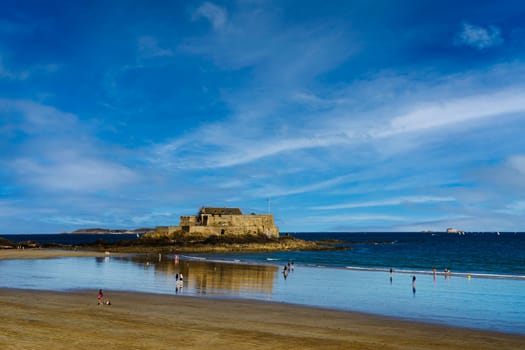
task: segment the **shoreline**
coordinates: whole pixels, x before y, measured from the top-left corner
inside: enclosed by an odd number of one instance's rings
[[[519,349],[525,343],[525,336],[444,326],[358,313],[262,301],[221,299],[173,295],[164,295],[104,290],[105,296],[111,300],[112,305],[98,305],[96,300],[97,288],[88,291],[68,292],[51,292],[1,288],[0,293],[0,305],[3,315],[3,321],[0,325],[0,343],[3,349],[43,348],[68,349],[92,349],[102,346],[107,349],[133,348],[138,349],[171,349],[175,347],[194,349],[245,349],[249,347],[260,349],[290,348],[301,349],[453,349]]]
[[[0,249],[0,260],[19,259],[46,259],[51,258],[74,257],[104,257],[109,255],[114,256],[123,256],[129,254],[119,253],[111,253],[107,254],[106,252],[98,251],[78,250],[54,248],[28,248],[26,249]]]

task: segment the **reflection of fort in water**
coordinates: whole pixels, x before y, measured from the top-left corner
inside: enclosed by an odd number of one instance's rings
[[[274,282],[279,269],[277,266],[267,265],[258,265],[235,263],[228,263],[193,260],[176,260],[171,256],[159,256],[150,255],[148,256],[135,256],[123,259],[130,259],[132,262],[137,263],[149,268],[154,268],[155,272],[160,271],[166,273],[166,277],[174,280],[176,274],[183,274],[184,278],[184,287],[194,289],[197,293],[204,294],[211,292],[215,294],[221,290],[225,290],[236,293],[247,292],[255,293],[272,294]]]

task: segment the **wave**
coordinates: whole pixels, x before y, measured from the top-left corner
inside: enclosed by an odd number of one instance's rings
[[[208,260],[207,258],[203,257],[194,256],[184,255],[179,255],[179,259],[180,258],[188,260],[196,260],[203,261]]]
[[[449,275],[453,277],[463,277],[468,278],[469,275],[472,278],[481,278],[502,279],[525,280],[525,276],[523,275],[499,274],[483,273],[451,272]],[[392,272],[394,273],[409,274],[413,274],[432,275],[435,273],[430,270],[404,269],[393,269]],[[366,267],[350,266],[345,266],[345,269],[357,271],[389,272],[391,269],[383,268]],[[435,272],[436,276],[443,276],[446,274],[443,272]]]
[[[229,259],[220,259],[216,257],[206,257],[187,255],[179,255],[180,259],[191,261],[204,261],[212,263],[241,264],[250,265],[273,266],[280,266],[280,261],[284,259],[266,257],[265,260],[242,260],[237,257],[233,257]],[[355,271],[381,272],[386,273],[390,273],[390,268],[380,267],[354,266],[334,266],[317,263],[305,263],[295,262],[296,267],[302,266],[306,268],[337,269],[343,269]],[[485,273],[481,273],[477,272],[473,273],[465,272],[452,272],[448,274],[452,277],[473,278],[498,279],[517,280],[525,281],[525,275],[511,274]],[[432,275],[435,273],[432,270],[426,269],[394,268],[391,272],[398,274],[403,274]],[[436,271],[436,276],[443,276],[446,274],[442,271]]]

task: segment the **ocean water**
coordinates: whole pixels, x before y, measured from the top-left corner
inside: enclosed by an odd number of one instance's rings
[[[383,269],[430,270],[436,268],[439,272],[446,268],[454,272],[512,276],[525,276],[525,233],[499,233],[493,232],[457,234],[409,232],[361,233],[319,232],[317,233],[291,233],[292,236],[306,240],[337,240],[342,250],[330,251],[303,251],[293,252],[217,254],[201,254],[196,256],[209,258],[260,263],[285,264],[291,259],[297,263],[310,266],[371,268]],[[31,240],[49,244],[53,243],[69,245],[87,244],[102,240],[106,242],[135,239],[137,235],[101,234],[46,234],[42,235],[4,235],[3,237],[15,242]]]
[[[338,240],[338,245],[344,250],[332,251],[312,251],[236,254],[221,254],[222,259],[262,263],[266,262],[285,264],[290,260],[304,265],[326,267],[348,267],[378,269],[391,269],[429,272],[435,268],[441,272],[446,268],[454,273],[458,272],[485,275],[525,278],[525,233],[468,233],[464,235],[441,233],[410,233],[294,233],[292,236],[306,240]],[[209,257],[213,255],[200,254],[199,257]]]
[[[348,249],[335,251],[234,254],[202,254],[180,255],[132,255],[124,257],[86,258],[72,258],[0,261],[0,287],[45,290],[92,290],[105,289],[110,297],[112,289],[155,293],[209,297],[256,299],[362,312],[463,327],[525,334],[525,254],[525,235],[510,233],[479,233],[462,236],[425,233],[377,233],[371,234],[309,233],[293,235],[306,239],[338,239],[341,246]],[[284,279],[283,266],[293,260],[294,270]],[[184,288],[177,288],[175,274],[184,274]],[[450,277],[441,273],[444,266],[453,270]],[[415,292],[412,285],[412,276],[416,277]],[[434,267],[439,271],[435,276],[431,271]],[[390,267],[394,271],[390,281]]]

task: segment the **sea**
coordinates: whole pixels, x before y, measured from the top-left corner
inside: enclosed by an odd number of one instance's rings
[[[468,232],[462,235],[439,232],[383,232],[365,233],[317,232],[313,233],[285,233],[305,240],[326,241],[337,246],[336,250],[246,253],[158,255],[150,254],[114,256],[110,253],[102,258],[73,258],[18,260],[0,260],[0,287],[59,291],[104,289],[110,294],[112,290],[119,290],[205,297],[262,300],[360,312],[399,318],[454,326],[519,334],[525,334],[525,233],[513,232]],[[12,242],[35,241],[46,244],[81,245],[98,241],[115,242],[124,239],[136,239],[136,235],[109,234],[51,234],[47,235],[3,235]],[[184,275],[183,284],[177,283],[176,275]]]

